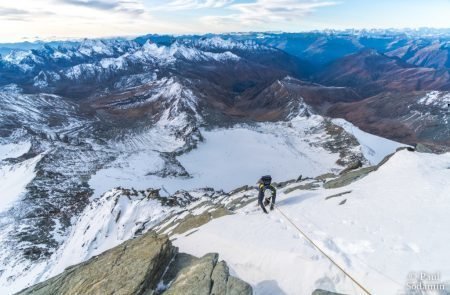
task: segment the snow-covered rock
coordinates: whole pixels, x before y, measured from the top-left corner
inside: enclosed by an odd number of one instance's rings
[[[61,77],[58,73],[50,71],[45,71],[47,72],[41,71],[38,75],[34,77],[33,81],[34,81],[33,85],[38,88],[44,88],[48,86],[49,84],[50,83],[58,81],[62,78]]]
[[[93,54],[97,54],[109,56],[113,55],[113,51],[111,47],[106,44],[101,40],[85,39],[80,45],[78,51],[85,55],[90,56]]]
[[[194,47],[191,47],[175,42],[169,46],[158,46],[157,44],[147,41],[142,48],[142,55],[149,59],[152,59],[158,62],[163,63],[172,63],[176,61],[180,58],[185,60],[194,61],[204,61],[211,60],[221,62],[229,60],[234,61],[240,60],[238,56],[228,51],[221,53],[217,53],[202,51]]]
[[[195,44],[201,48],[210,49],[232,50],[236,49],[241,50],[254,50],[265,49],[269,50],[269,47],[264,46],[259,44],[252,40],[240,41],[236,41],[230,38],[225,39],[219,36],[215,36],[210,38],[203,38],[199,40],[195,41]]]
[[[64,74],[66,77],[72,80],[78,80],[81,78],[87,79],[95,77],[99,69],[100,68],[95,65],[91,64],[80,64],[72,67],[66,70]]]
[[[418,100],[418,103],[421,104],[428,106],[432,106],[446,110],[449,108],[450,102],[450,93],[446,92],[436,91],[432,91],[427,93],[424,97]]]
[[[114,58],[103,58],[100,62],[101,67],[107,69],[109,68],[113,70],[118,70],[118,69],[122,70],[126,68],[127,65],[126,62],[125,56],[120,56],[122,57]]]
[[[42,63],[42,62],[36,55],[35,56],[31,50],[27,51],[19,50],[13,50],[12,52],[3,57],[3,60],[10,64],[14,65],[20,68],[23,72],[27,72],[32,70],[34,68],[34,64],[37,63]]]

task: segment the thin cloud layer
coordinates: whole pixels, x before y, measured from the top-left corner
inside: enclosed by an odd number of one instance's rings
[[[171,0],[173,1],[168,1],[165,4],[158,7],[160,9],[164,8],[169,10],[172,9],[181,10],[190,9],[213,8],[219,8],[224,7],[234,2],[233,0]]]
[[[16,22],[18,21],[25,22],[28,18],[33,16],[48,17],[53,15],[55,14],[49,11],[37,10],[31,11],[31,10],[12,8],[4,7],[0,7],[0,20],[7,21],[12,21]]]
[[[213,23],[217,25],[233,24],[251,25],[272,22],[290,22],[299,20],[299,18],[307,15],[322,7],[337,5],[339,2],[331,1],[309,0],[282,0],[278,1],[266,0],[256,0],[255,2],[234,4],[230,5],[228,8],[234,12],[227,15],[213,16],[207,16],[202,19],[208,23]]]
[[[145,12],[144,6],[142,1],[135,1],[131,0],[125,1],[109,1],[87,0],[58,0],[59,3],[94,9],[115,12],[120,12],[133,14],[138,15],[136,14],[141,14]]]
[[[22,9],[8,8],[4,7],[0,7],[0,16],[2,17],[7,16],[11,16],[24,15],[30,13],[27,11]]]
[[[119,5],[119,3],[114,1],[112,2],[107,2],[92,0],[86,0],[88,1],[80,0],[58,0],[62,3],[63,3],[80,6],[97,9],[104,10],[109,10],[117,8]]]
[[[27,11],[22,9],[8,8],[0,7],[0,20],[11,21],[21,21],[30,13]]]

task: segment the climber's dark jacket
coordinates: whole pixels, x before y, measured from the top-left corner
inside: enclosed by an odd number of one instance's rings
[[[259,188],[258,203],[259,205],[265,213],[268,213],[263,204],[264,194],[265,190],[269,189],[272,193],[271,198],[271,203],[274,204],[275,204],[276,198],[276,189],[270,184],[259,183]]]

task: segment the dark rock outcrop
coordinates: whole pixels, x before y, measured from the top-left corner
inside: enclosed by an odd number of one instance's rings
[[[139,238],[128,241],[99,255],[94,257],[83,263],[71,267],[67,269],[61,274],[22,291],[17,294],[38,294],[36,295],[64,294],[142,294],[156,288],[162,274],[176,252],[176,248],[172,246],[167,237],[149,233]]]
[[[346,173],[352,170],[354,170],[362,167],[363,166],[363,162],[362,164],[361,160],[357,160],[351,163],[343,170],[339,173],[341,175]]]
[[[418,143],[415,147],[415,151],[422,153],[433,153],[432,149],[431,149],[425,145],[420,143]]]
[[[208,254],[200,258],[178,252],[177,248],[173,246],[167,236],[151,232],[140,237],[127,241],[120,245],[92,258],[85,262],[66,269],[62,274],[28,288],[18,293],[23,295],[30,294],[42,295],[63,294],[163,294],[188,294],[203,295],[216,294],[252,294],[252,287],[241,280],[230,276],[228,268],[224,261],[218,262],[218,254]]]
[[[218,262],[218,254],[211,253],[199,258],[186,254],[181,253],[176,256],[174,261],[171,265],[163,278],[163,283],[171,285],[159,294],[172,295],[180,294],[189,295],[205,294],[218,295],[252,294],[252,289],[250,285],[237,278],[230,276],[228,267],[224,261]]]
[[[284,193],[287,194],[293,191],[298,190],[312,190],[320,187],[321,186],[317,183],[313,182],[309,183],[303,185],[300,185],[288,188],[284,190]]]
[[[371,167],[367,167],[356,170],[353,170],[341,175],[341,176],[335,179],[329,181],[324,184],[323,187],[327,189],[332,189],[342,187],[347,185],[357,180],[366,176],[371,172],[376,170],[377,166],[369,166]]]

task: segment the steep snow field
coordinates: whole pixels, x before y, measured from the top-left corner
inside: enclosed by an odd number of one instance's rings
[[[0,294],[13,294],[25,288],[45,280],[61,273],[69,266],[77,264],[116,246],[125,241],[133,238],[136,232],[145,232],[150,228],[158,225],[166,218],[182,217],[188,214],[186,210],[191,209],[200,203],[211,199],[212,190],[198,190],[189,192],[189,197],[194,198],[193,202],[185,207],[177,205],[163,206],[159,201],[147,197],[148,191],[143,193],[126,195],[123,191],[113,189],[91,203],[80,215],[71,230],[63,245],[47,260],[42,260],[31,264],[26,260],[13,261],[13,267],[3,268],[0,280]],[[184,196],[180,195],[178,200],[182,200]],[[0,238],[5,238],[1,231]],[[0,257],[6,253],[0,253]]]
[[[398,148],[406,145],[371,134],[363,131],[349,122],[343,119],[332,119],[333,123],[343,128],[348,132],[356,137],[361,146],[361,149],[365,158],[373,165],[377,165],[385,156],[394,152]]]
[[[346,187],[331,190],[321,189],[310,191],[297,190],[287,194],[280,192],[277,205],[293,222],[299,226],[332,257],[374,294],[405,294],[415,281],[410,277],[421,273],[441,275],[438,280],[424,283],[441,284],[445,282],[450,283],[450,259],[448,243],[450,239],[448,216],[450,209],[450,153],[442,155],[424,154],[401,151],[395,155],[377,171]],[[363,294],[361,290],[319,253],[294,229],[278,211],[265,215],[255,208],[255,204],[250,204],[237,214],[216,219],[188,235],[178,236],[174,241],[181,251],[200,256],[209,252],[218,252],[236,275],[252,284],[257,294],[310,294],[317,287],[349,294]],[[346,191],[352,191],[340,197],[324,198]],[[345,204],[338,205],[345,199]]]
[[[0,161],[7,158],[14,158],[19,157],[30,150],[31,144],[30,142],[22,142],[20,143],[12,143],[0,145]]]
[[[7,210],[13,203],[19,199],[21,195],[25,190],[26,185],[35,177],[35,168],[37,164],[41,159],[43,155],[39,155],[35,157],[13,165],[6,165],[0,166],[0,212]],[[22,147],[17,147],[19,148],[15,151],[18,155],[19,154],[24,152],[19,150]],[[11,152],[10,155],[14,153],[14,152]]]

